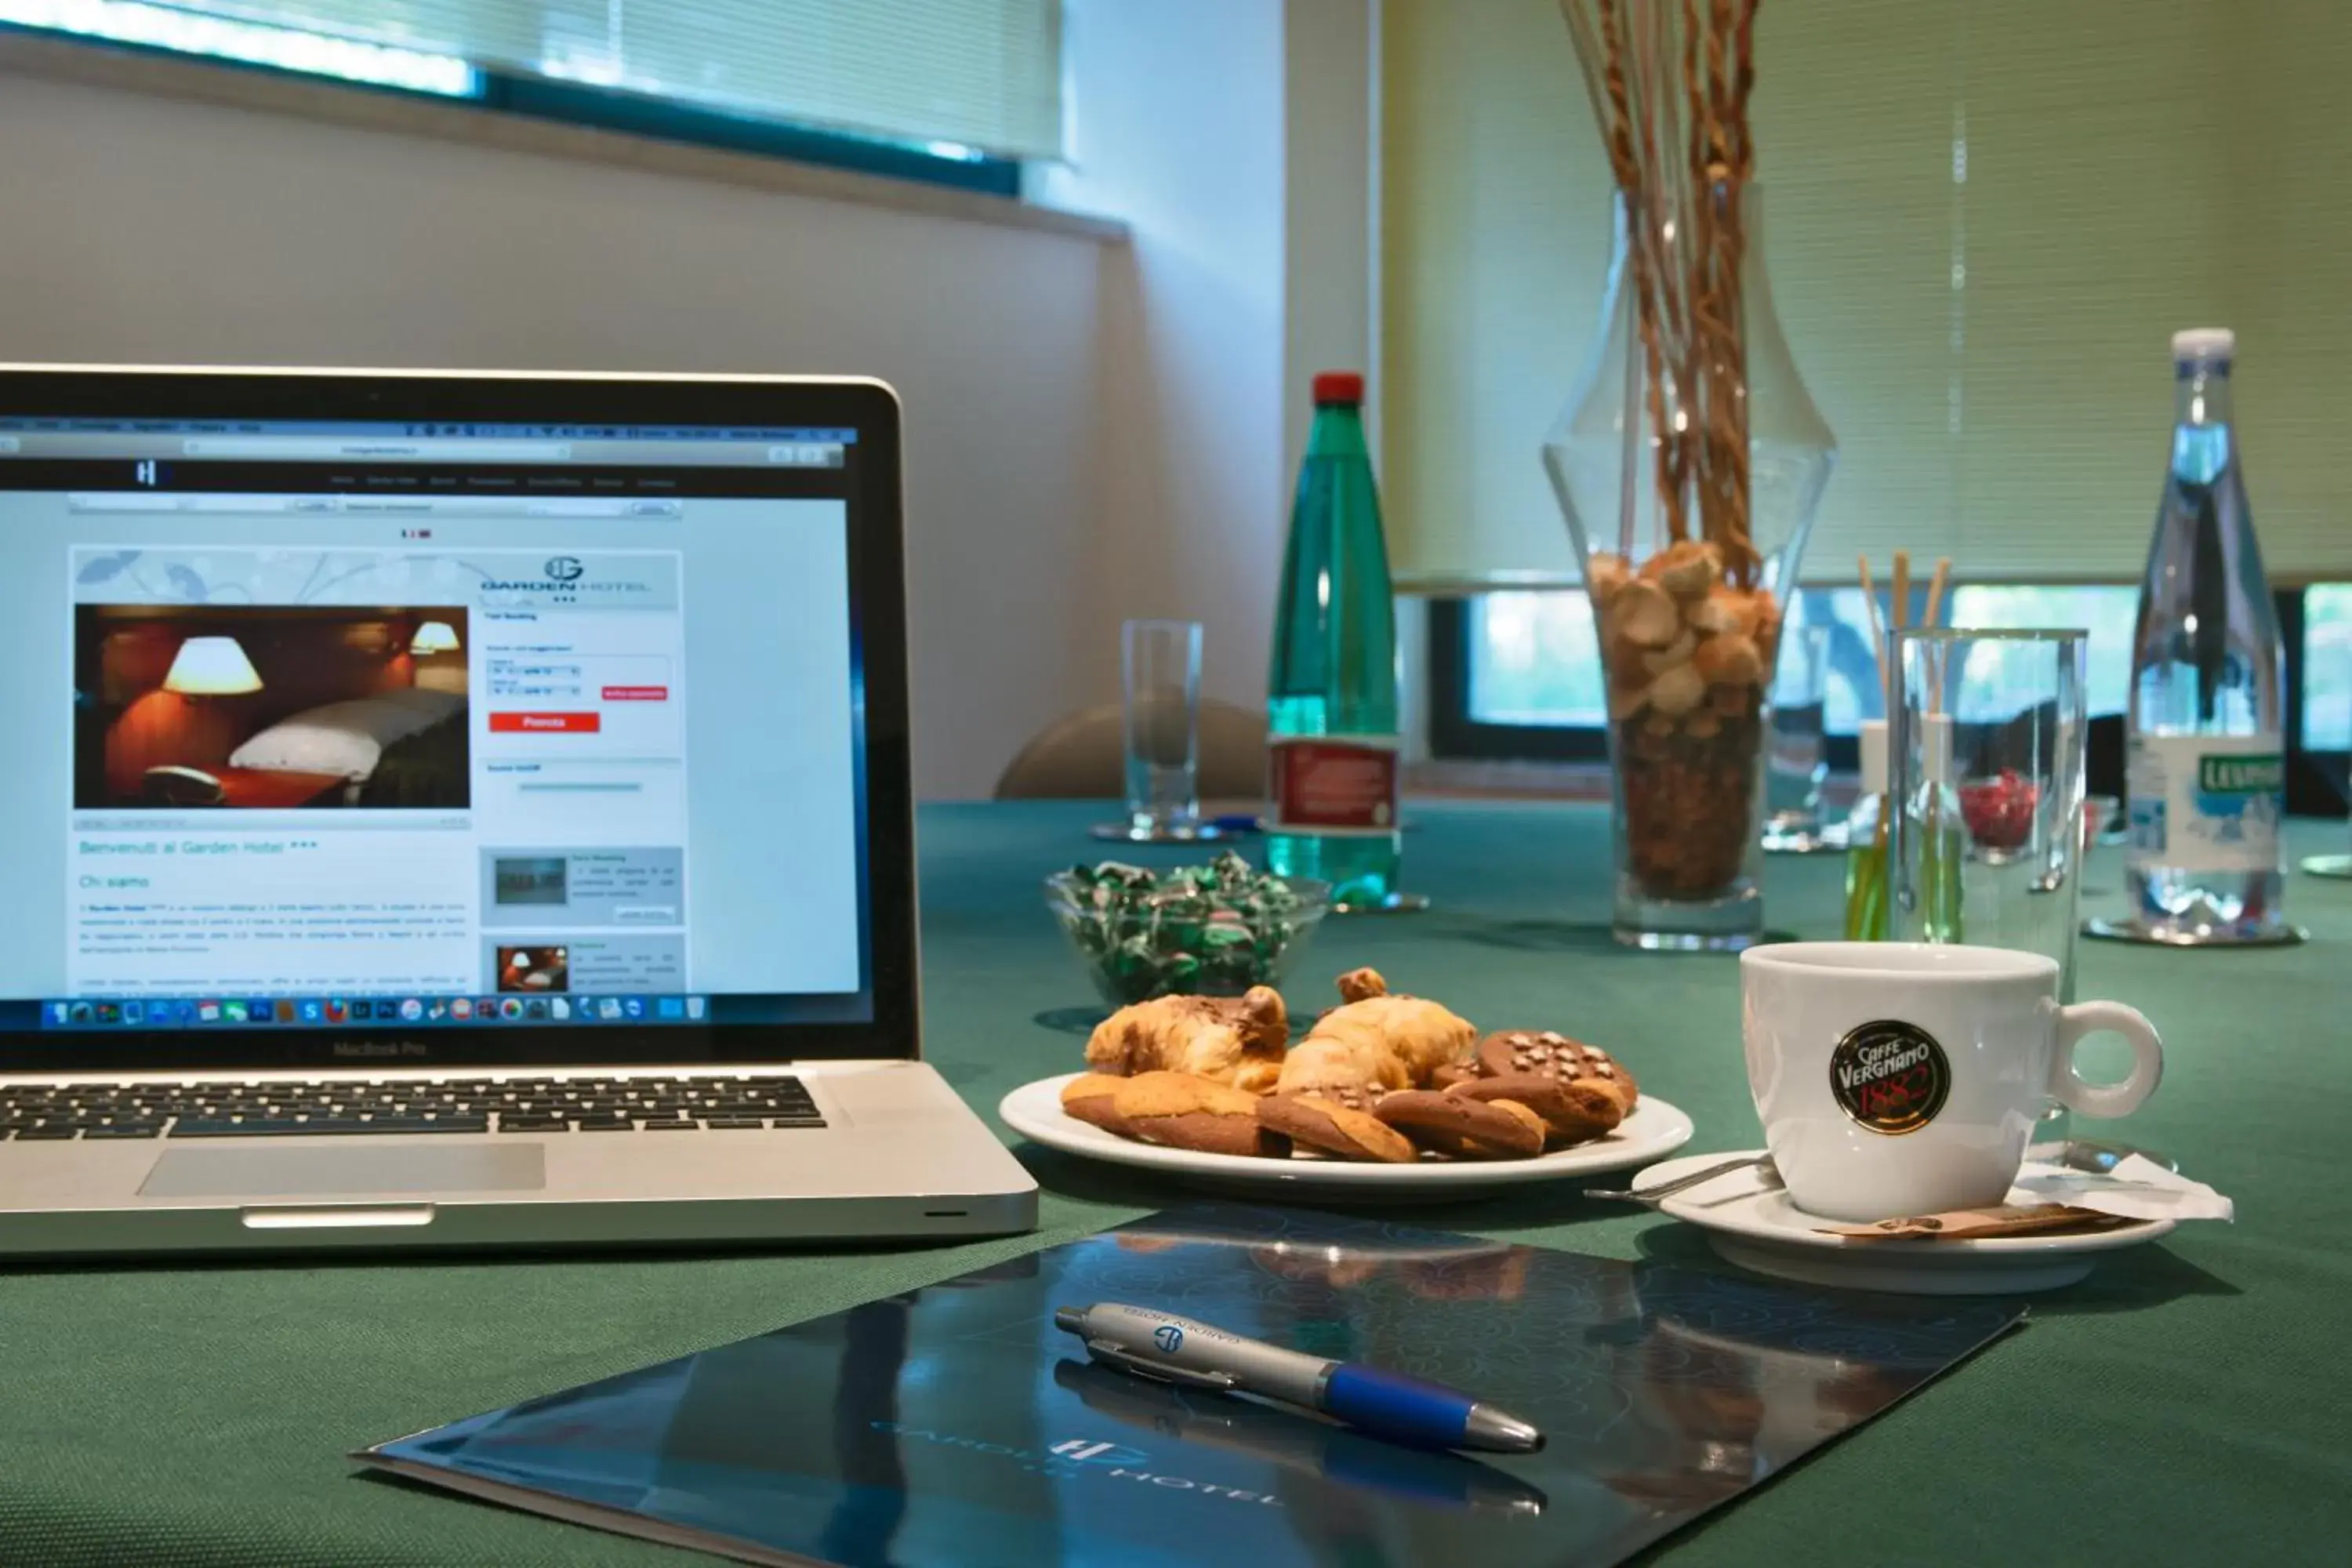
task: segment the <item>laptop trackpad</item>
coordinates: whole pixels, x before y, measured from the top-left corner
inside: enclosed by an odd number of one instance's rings
[[[453,1146],[386,1142],[373,1146],[203,1146],[168,1150],[155,1164],[140,1190],[142,1196],[288,1199],[371,1194],[537,1190],[545,1187],[542,1147],[536,1142]]]

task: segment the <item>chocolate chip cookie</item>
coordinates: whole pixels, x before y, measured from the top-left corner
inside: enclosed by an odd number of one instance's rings
[[[1549,1030],[1507,1030],[1491,1034],[1480,1042],[1476,1054],[1484,1077],[1501,1077],[1521,1074],[1541,1074],[1566,1082],[1588,1079],[1603,1080],[1618,1092],[1622,1112],[1631,1114],[1639,1096],[1633,1076],[1605,1051]]]

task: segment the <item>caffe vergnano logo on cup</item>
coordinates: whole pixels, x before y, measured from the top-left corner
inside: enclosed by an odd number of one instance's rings
[[[1860,1126],[1894,1136],[1912,1132],[1930,1122],[1943,1108],[1950,1091],[1951,1069],[1945,1053],[1934,1037],[1915,1025],[1896,1019],[1876,1019],[1855,1027],[1841,1037],[1829,1061],[1832,1093],[1843,1111]]]

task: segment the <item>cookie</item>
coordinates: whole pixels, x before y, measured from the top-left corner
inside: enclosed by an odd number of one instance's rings
[[[1370,1114],[1316,1095],[1269,1096],[1257,1101],[1256,1113],[1262,1125],[1277,1134],[1341,1160],[1396,1163],[1412,1163],[1419,1157],[1411,1141]]]
[[[1060,1100],[1064,1113],[1121,1136],[1132,1136],[1131,1131],[1115,1110],[1113,1098],[1117,1089],[1127,1079],[1110,1075],[1086,1073],[1073,1079],[1061,1090]]]
[[[1446,1092],[1475,1100],[1504,1100],[1521,1104],[1535,1111],[1547,1125],[1549,1143],[1559,1146],[1583,1142],[1614,1130],[1625,1114],[1615,1087],[1602,1079],[1581,1079],[1565,1082],[1547,1074],[1522,1073],[1475,1079],[1454,1086]]]
[[[1329,1101],[1349,1110],[1369,1114],[1378,1100],[1386,1091],[1377,1087],[1353,1082],[1328,1083],[1302,1092]]]
[[[1599,1079],[1618,1089],[1622,1109],[1630,1114],[1639,1096],[1633,1076],[1605,1051],[1551,1031],[1509,1030],[1490,1035],[1481,1041],[1475,1053],[1484,1077],[1499,1077],[1537,1072],[1566,1082],[1582,1079]]]
[[[1542,1117],[1525,1105],[1507,1100],[1478,1100],[1448,1091],[1402,1090],[1383,1097],[1374,1111],[1378,1119],[1402,1132],[1422,1149],[1457,1158],[1506,1159],[1532,1157],[1541,1152],[1549,1130]]]
[[[1431,1087],[1443,1090],[1460,1083],[1476,1081],[1482,1075],[1482,1069],[1474,1058],[1471,1061],[1444,1064],[1435,1068],[1431,1077]]]
[[[1197,1152],[1238,1155],[1281,1157],[1288,1152],[1287,1142],[1261,1124],[1256,1115],[1257,1096],[1207,1079],[1169,1071],[1152,1071],[1118,1080],[1111,1098],[1111,1110],[1137,1138],[1149,1142]]]

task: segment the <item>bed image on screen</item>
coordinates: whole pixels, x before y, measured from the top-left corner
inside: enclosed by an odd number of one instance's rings
[[[569,988],[568,951],[563,945],[541,944],[526,946],[501,946],[497,949],[497,989],[502,993],[563,992]]]
[[[76,808],[463,808],[469,805],[468,611],[454,605],[392,607],[81,605],[75,610]]]

